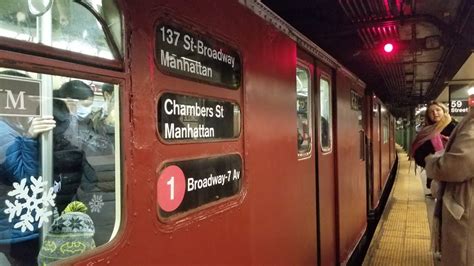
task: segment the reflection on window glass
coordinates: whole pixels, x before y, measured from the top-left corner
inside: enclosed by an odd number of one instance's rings
[[[376,132],[377,140],[379,143],[380,141],[380,129],[379,112],[379,106],[378,104],[374,102],[373,105],[372,109],[373,115],[373,121],[377,121],[375,122],[379,124],[378,125],[376,128],[377,134]]]
[[[386,113],[382,116],[383,118],[383,144],[388,143],[389,137],[389,119],[387,114]],[[383,112],[386,112],[384,108]]]
[[[0,68],[0,151],[0,261],[14,265],[43,265],[93,249],[111,240],[118,227],[120,210],[115,207],[119,205],[120,175],[118,97],[118,85],[88,80],[75,80],[67,77],[55,76]],[[47,115],[45,105],[52,107],[52,113]],[[50,94],[53,98],[43,96]],[[47,170],[52,174],[46,176]]]
[[[319,129],[320,134],[320,138],[321,148],[323,152],[327,152],[331,151],[332,147],[332,117],[331,90],[329,81],[321,77],[320,82],[320,131]]]
[[[298,157],[306,157],[311,154],[312,140],[311,128],[312,128],[310,119],[311,117],[310,88],[311,89],[310,77],[308,69],[300,67],[297,67],[296,77],[297,107],[297,137]]]
[[[0,36],[21,40],[29,42],[40,43],[57,48],[84,54],[110,59],[114,57],[101,25],[91,12],[79,4],[71,0],[30,1],[24,0],[2,0],[2,7],[0,11]],[[113,13],[116,9],[111,8],[113,17],[104,16],[107,21],[116,24],[118,14]],[[52,6],[37,6],[33,3],[43,3],[51,2]],[[43,9],[49,11],[43,14],[37,12]],[[97,5],[102,5],[101,1],[94,1]],[[120,41],[120,38],[112,38],[116,41]],[[117,31],[115,26],[111,31]],[[116,46],[121,47],[120,43]]]

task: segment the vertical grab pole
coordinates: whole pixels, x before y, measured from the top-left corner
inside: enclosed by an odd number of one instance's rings
[[[53,159],[52,155],[53,151],[53,131],[49,131],[41,134],[41,175],[46,183],[44,187],[43,195],[47,192],[52,185],[53,180]],[[41,84],[41,105],[40,110],[42,116],[53,114],[52,96],[52,76],[43,74],[40,74]],[[52,14],[51,9],[41,16],[37,18],[38,28],[37,26],[39,42],[49,46],[52,44]],[[43,223],[41,234],[41,239],[44,240],[52,221],[47,222],[49,223]]]
[[[122,178],[116,178],[121,176],[121,163],[120,131],[120,116],[117,114],[120,114],[120,99],[121,91],[119,90],[119,86],[114,84],[113,96],[114,98],[114,105],[113,110],[115,110],[114,134],[115,134],[114,141],[115,141],[114,145],[115,159],[114,158],[115,166],[115,221],[113,230],[109,241],[113,239],[116,235],[120,227],[121,217],[122,199],[121,195],[122,183]]]

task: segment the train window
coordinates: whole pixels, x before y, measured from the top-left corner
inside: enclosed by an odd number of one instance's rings
[[[382,109],[383,117],[382,115],[383,123],[383,142],[384,144],[388,143],[389,137],[389,118],[387,112],[385,108]]]
[[[118,59],[123,54],[122,47],[122,25],[121,16],[114,1],[82,0],[78,1],[62,0],[3,0],[0,15],[0,36],[35,43],[39,43],[61,49],[108,59]]]
[[[310,73],[308,69],[303,67],[298,66],[296,73],[297,112],[297,138],[298,156],[299,158],[308,157],[311,155],[312,140],[312,136],[311,109],[310,93],[311,89],[311,84]]]
[[[120,221],[120,164],[118,84],[112,84],[91,80],[80,80],[67,77],[0,68],[0,261],[14,265],[43,265],[93,249],[110,241],[117,232]]]
[[[321,148],[323,152],[330,152],[332,148],[332,109],[331,88],[328,79],[322,77],[320,80],[320,131],[319,129],[320,135],[320,140]]]

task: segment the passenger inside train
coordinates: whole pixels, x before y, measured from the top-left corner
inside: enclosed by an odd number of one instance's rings
[[[120,222],[119,200],[120,186],[119,121],[117,83],[103,80],[96,75],[93,80],[76,69],[60,75],[39,71],[26,70],[17,66],[1,66],[0,71],[0,99],[2,106],[0,113],[0,265],[43,265],[78,254],[110,242],[117,233]],[[0,33],[2,37],[34,43],[95,57],[112,59],[119,54],[117,46],[111,47],[101,25],[102,20],[114,20],[119,23],[107,28],[109,34],[112,29],[120,35],[121,19],[117,14],[115,3],[108,1],[104,4],[109,10],[106,15],[102,14],[102,4],[98,2],[92,4],[67,1],[16,1],[8,0],[1,3],[0,20]]]
[[[0,122],[1,128],[0,172],[2,177],[2,210],[0,214],[2,224],[0,245],[1,259],[13,264],[35,264],[39,251],[45,256],[49,249],[38,249],[48,243],[53,245],[55,240],[46,240],[41,245],[40,236],[48,236],[48,232],[41,233],[42,227],[50,223],[57,224],[63,221],[60,215],[72,201],[78,201],[82,203],[80,210],[88,217],[84,222],[90,225],[90,236],[85,243],[88,249],[107,243],[111,238],[115,222],[115,166],[114,158],[115,150],[114,143],[115,125],[112,119],[106,124],[107,116],[97,115],[105,113],[104,106],[110,111],[115,107],[110,102],[114,100],[113,95],[107,94],[108,99],[104,99],[100,91],[96,93],[85,83],[90,81],[71,80],[63,83],[59,88],[52,91],[52,115],[36,116],[44,111],[39,110],[41,98],[35,97],[33,103],[20,97],[9,102],[13,106],[26,104],[24,109],[35,109],[32,115],[17,115],[1,116]],[[9,82],[13,86],[21,87],[27,84],[39,84],[38,80],[31,78],[37,73],[26,73],[22,71],[8,69],[0,72],[3,82]],[[43,170],[48,161],[45,156],[51,156],[49,162],[53,165],[50,179],[45,179]],[[52,132],[52,145],[40,136]],[[67,78],[51,76],[54,84]],[[49,254],[57,259],[65,255]],[[44,189],[48,192],[47,196],[38,192]],[[35,204],[24,209],[30,200]],[[62,234],[60,229],[53,234]],[[96,129],[104,129],[100,134]],[[80,241],[73,237],[70,241]],[[68,242],[61,240],[62,245]]]

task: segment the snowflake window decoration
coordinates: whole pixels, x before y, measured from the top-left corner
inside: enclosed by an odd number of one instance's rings
[[[104,203],[102,195],[99,195],[93,194],[93,196],[91,200],[89,202],[89,206],[91,210],[91,213],[98,212],[96,213],[100,213],[102,208],[104,205]]]
[[[3,212],[9,215],[8,220],[11,223],[14,217],[19,217],[19,221],[14,224],[14,228],[21,228],[21,232],[25,232],[26,230],[33,231],[35,222],[38,222],[38,228],[41,228],[43,224],[49,222],[49,217],[51,217],[53,213],[51,208],[55,206],[54,198],[55,200],[56,196],[51,186],[45,194],[44,191],[47,182],[43,180],[42,175],[37,178],[31,176],[30,180],[32,185],[26,186],[26,178],[21,180],[20,183],[14,182],[13,185],[14,189],[8,193],[8,196],[16,197],[13,203],[9,200],[4,200],[7,207]]]

